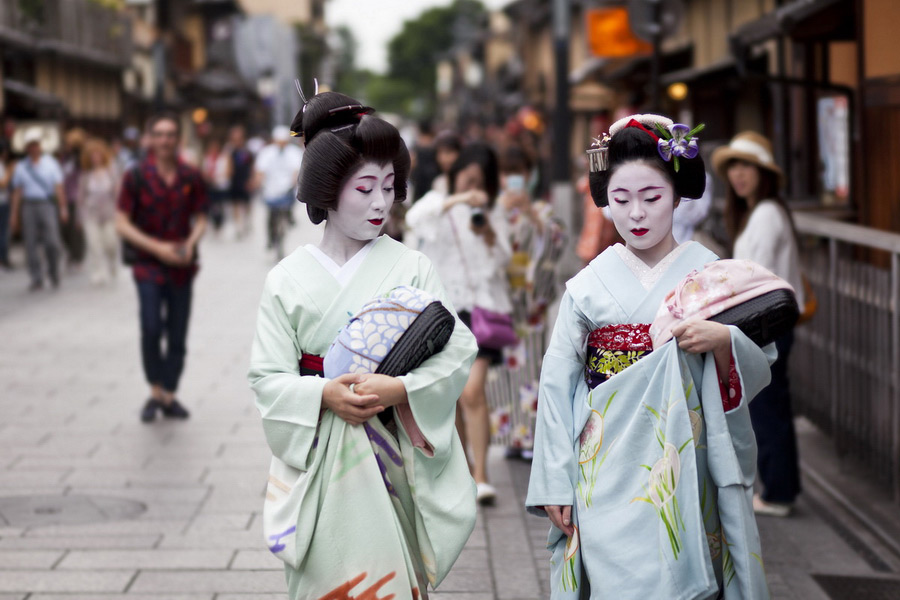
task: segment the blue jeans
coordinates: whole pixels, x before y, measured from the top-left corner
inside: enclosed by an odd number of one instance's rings
[[[10,210],[10,205],[8,201],[7,203],[0,203],[0,265],[8,264],[9,260],[8,254],[9,246],[9,232]]]
[[[794,335],[792,331],[775,341],[779,356],[771,368],[771,383],[750,402],[749,410],[758,446],[758,474],[763,490],[761,496],[764,501],[778,503],[792,503],[801,490],[797,446],[789,388],[788,361]]]
[[[192,282],[179,286],[168,283],[162,284],[145,281],[137,281],[141,336],[142,362],[147,382],[152,385],[159,385],[166,391],[174,393],[177,389],[179,380],[184,364],[186,352],[186,343],[192,296]],[[163,349],[163,338],[165,338],[165,353]]]

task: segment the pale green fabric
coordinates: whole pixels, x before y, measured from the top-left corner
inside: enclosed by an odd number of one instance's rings
[[[404,284],[432,293],[453,311],[428,258],[384,236],[376,243],[350,282],[344,288],[302,247],[270,271],[261,300],[249,375],[273,457],[264,512],[266,543],[285,563],[291,599],[318,599],[340,588],[356,598],[368,590],[383,598],[393,593],[396,600],[427,597],[426,583],[435,588],[450,570],[475,525],[475,490],[455,427],[455,407],[477,350],[473,336],[459,320],[445,348],[402,379],[406,387],[411,411],[430,448],[414,448],[402,425],[395,440],[376,417],[369,422],[391,448],[371,442],[362,426],[351,426],[320,406],[326,378],[298,375],[298,361],[302,353],[324,356],[342,326],[371,298]],[[388,493],[374,453],[379,452],[397,496]]]

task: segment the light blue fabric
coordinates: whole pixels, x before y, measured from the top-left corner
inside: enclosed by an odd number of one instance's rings
[[[687,273],[717,258],[699,244],[689,245],[648,292],[611,248],[569,282],[542,371],[534,461],[526,504],[530,512],[543,515],[544,505],[572,505],[577,534],[571,541],[552,526],[547,546],[551,551],[551,598],[647,598],[692,599],[715,598],[723,584],[727,600],[768,598],[751,498],[755,469],[755,444],[746,404],[768,381],[770,355],[762,351],[732,326],[732,352],[744,392],[742,404],[725,415],[723,408],[713,356],[686,354],[672,341],[590,391],[584,381],[585,342],[590,331],[609,324],[650,323],[664,295]]]
[[[63,174],[59,164],[53,157],[45,154],[41,156],[37,163],[32,163],[30,159],[26,158],[17,163],[13,174],[12,183],[13,189],[21,189],[23,198],[30,201],[37,200],[47,200],[52,199],[55,193],[55,186],[63,182]]]

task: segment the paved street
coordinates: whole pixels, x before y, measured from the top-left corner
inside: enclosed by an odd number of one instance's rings
[[[69,276],[60,291],[28,295],[25,269],[0,274],[0,497],[0,600],[68,600],[127,599],[208,600],[282,598],[285,587],[281,566],[263,547],[260,518],[269,455],[245,377],[258,297],[271,259],[263,250],[261,219],[252,238],[241,242],[209,237],[201,249],[204,265],[196,285],[187,367],[179,397],[193,413],[189,421],[140,424],[138,414],[145,393],[139,361],[135,292],[126,273],[113,288],[90,288],[84,274]],[[546,521],[527,516],[521,508],[528,474],[527,463],[504,461],[501,448],[492,449],[491,472],[500,494],[497,506],[481,512],[476,530],[456,567],[435,596],[439,600],[534,600],[547,597]],[[786,520],[761,519],[765,558],[775,599],[827,600],[811,573],[870,575],[878,573],[803,499],[794,518]],[[311,240],[317,232],[302,226],[291,231],[291,245]]]

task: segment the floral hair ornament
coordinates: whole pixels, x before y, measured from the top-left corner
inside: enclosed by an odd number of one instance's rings
[[[609,168],[608,148],[610,139],[610,135],[604,132],[600,137],[594,138],[591,148],[586,151],[589,162],[589,170],[593,173],[605,171]]]
[[[659,154],[666,162],[673,161],[675,173],[679,171],[679,158],[692,159],[699,154],[698,139],[694,136],[705,128],[705,124],[701,123],[692,129],[688,125],[677,123],[673,123],[666,128],[656,123],[656,128],[660,134],[657,147]]]

